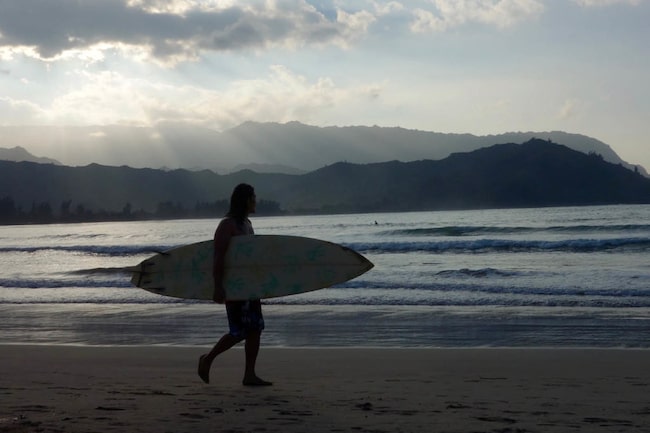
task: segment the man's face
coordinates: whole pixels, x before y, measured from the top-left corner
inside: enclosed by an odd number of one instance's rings
[[[248,213],[253,214],[251,213],[255,213],[256,209],[256,195],[254,194],[249,198],[248,203]]]

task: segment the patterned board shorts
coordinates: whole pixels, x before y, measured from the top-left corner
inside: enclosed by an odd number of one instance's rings
[[[264,321],[261,308],[261,303],[258,299],[251,301],[232,301],[226,302],[226,307],[229,325],[229,332],[232,336],[245,338],[248,332],[253,331],[262,331],[264,328]]]

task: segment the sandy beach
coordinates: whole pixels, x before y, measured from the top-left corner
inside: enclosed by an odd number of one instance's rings
[[[650,432],[650,350],[502,349],[262,349],[258,363],[258,375],[274,382],[273,387],[253,388],[241,386],[243,351],[236,348],[215,361],[209,386],[202,383],[196,374],[196,362],[202,348],[154,347],[96,347],[7,345],[0,347],[0,432],[395,432]]]

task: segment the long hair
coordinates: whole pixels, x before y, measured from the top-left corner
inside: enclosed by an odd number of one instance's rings
[[[250,184],[242,183],[235,187],[232,193],[230,201],[230,207],[226,216],[234,218],[239,222],[243,222],[248,216],[248,204],[250,199],[255,195],[254,189]]]

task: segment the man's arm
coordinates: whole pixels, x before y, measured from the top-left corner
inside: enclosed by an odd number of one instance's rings
[[[213,298],[214,302],[221,303],[225,302],[225,289],[223,285],[223,279],[225,271],[225,256],[230,240],[233,237],[232,224],[229,220],[222,220],[219,225],[215,233],[214,240],[214,260],[213,267],[214,289]]]

